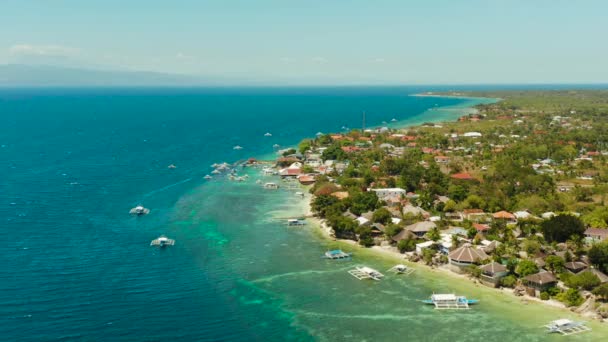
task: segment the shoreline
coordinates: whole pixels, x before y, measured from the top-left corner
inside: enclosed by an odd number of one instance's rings
[[[404,263],[424,273],[425,276],[436,276],[442,279],[450,278],[459,281],[461,285],[469,289],[483,289],[489,293],[494,294],[498,294],[504,299],[515,301],[522,305],[528,305],[531,303],[543,307],[550,308],[568,315],[575,315],[576,317],[588,319],[592,322],[601,324],[606,322],[603,320],[590,317],[583,312],[579,312],[572,310],[559,301],[552,299],[546,301],[536,297],[532,297],[528,295],[518,296],[513,293],[513,289],[502,287],[494,288],[484,285],[477,279],[472,278],[465,274],[456,273],[448,269],[445,265],[437,267],[428,266],[421,262],[413,262],[407,259],[406,255],[401,253],[394,247],[389,247],[375,246],[368,248],[362,247],[355,240],[337,239],[332,235],[332,231],[323,220],[313,216],[310,208],[310,204],[313,197],[310,196],[305,200],[307,208],[306,215],[307,219],[313,227],[313,232],[320,240],[330,242],[347,245],[354,250],[365,254],[370,254],[385,261],[397,262]]]
[[[395,246],[374,246],[367,248],[360,246],[356,241],[336,238],[333,234],[333,230],[321,219],[313,215],[311,206],[314,196],[307,193],[304,199],[304,212],[307,219],[314,227],[314,233],[323,241],[334,242],[347,245],[350,247],[359,251],[364,251],[386,260],[397,261],[407,264],[421,270],[427,275],[438,275],[439,277],[457,279],[468,288],[477,288],[482,287],[494,294],[501,294],[502,298],[514,300],[523,305],[534,303],[582,318],[590,319],[592,321],[601,324],[607,321],[604,319],[598,319],[595,317],[590,317],[585,311],[579,312],[569,308],[564,304],[554,299],[545,300],[527,295],[519,296],[513,293],[513,289],[501,287],[495,288],[484,285],[477,279],[472,278],[465,274],[458,274],[448,269],[445,265],[437,267],[428,266],[421,262],[413,262],[407,259],[406,255],[399,252]],[[421,122],[443,123],[449,121],[442,117],[434,119],[432,118],[415,123],[396,123],[393,128],[398,129],[403,129],[410,128],[421,125]],[[463,99],[478,100],[482,99],[497,102],[503,100],[498,98],[475,97],[439,95],[413,94],[409,96],[434,97],[449,97]],[[464,111],[452,118],[452,120],[466,113],[467,109],[474,109],[476,104],[458,107]],[[449,108],[450,106],[436,108]],[[427,113],[429,109],[421,114]]]

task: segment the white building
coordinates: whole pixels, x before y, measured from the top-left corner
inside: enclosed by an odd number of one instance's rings
[[[381,200],[385,200],[390,197],[398,197],[405,196],[407,192],[403,189],[399,188],[383,188],[379,189],[372,189],[370,190],[376,192],[377,197]]]

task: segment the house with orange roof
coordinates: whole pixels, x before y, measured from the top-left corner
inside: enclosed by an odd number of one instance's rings
[[[509,223],[515,223],[518,221],[517,220],[514,214],[511,213],[503,210],[495,213],[492,215],[495,220],[504,220]]]
[[[461,180],[474,180],[475,178],[471,175],[468,173],[455,173],[457,174],[453,174],[450,176],[452,179]]]

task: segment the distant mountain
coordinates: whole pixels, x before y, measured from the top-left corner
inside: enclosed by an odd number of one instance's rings
[[[207,85],[217,85],[228,83],[227,80],[217,78],[213,79],[204,79],[200,77],[152,72],[74,68],[40,65],[5,64],[0,66],[0,87],[39,86],[184,86]]]

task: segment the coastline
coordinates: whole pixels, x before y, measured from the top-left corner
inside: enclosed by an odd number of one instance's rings
[[[502,99],[498,98],[476,97],[461,96],[439,95],[412,94],[408,96],[415,97],[453,98],[456,99],[465,100],[464,102],[454,105],[433,107],[413,117],[393,123],[387,126],[394,129],[405,129],[412,128],[427,123],[432,123],[439,124],[456,120],[461,116],[471,114],[477,112],[476,106],[480,104],[489,104],[501,101]]]
[[[427,276],[453,279],[469,289],[476,289],[483,288],[485,293],[498,294],[505,299],[517,302],[522,305],[533,303],[542,308],[551,308],[566,315],[589,319],[598,324],[602,324],[606,320],[599,320],[588,316],[586,311],[580,312],[569,309],[565,304],[553,299],[545,300],[527,295],[519,296],[515,295],[512,288],[492,288],[481,284],[479,280],[472,278],[468,275],[455,273],[444,266],[434,267],[426,265],[421,262],[410,262],[405,255],[401,253],[393,246],[374,246],[370,248],[361,247],[356,241],[335,238],[333,231],[323,220],[313,216],[311,205],[314,196],[306,193],[303,210],[307,219],[313,227],[313,231],[322,241],[335,243],[339,245],[347,246],[364,255],[372,255],[387,261],[405,263],[421,271]],[[410,96],[433,97],[450,97],[475,101],[473,104],[467,102],[453,106],[437,107],[437,110],[427,110],[419,116],[429,112],[434,112],[442,108],[456,109],[449,117],[439,116],[420,120],[418,116],[416,121],[398,122],[393,124],[391,128],[402,129],[418,126],[424,122],[442,123],[456,119],[462,115],[467,114],[467,110],[474,110],[473,106],[482,103],[493,103],[503,100],[498,98],[469,97],[463,96],[437,95],[414,94]]]

